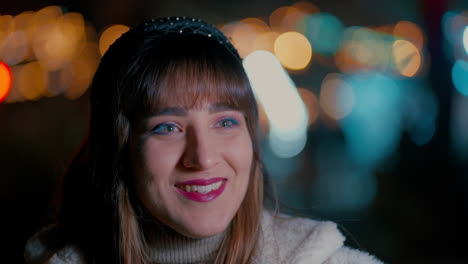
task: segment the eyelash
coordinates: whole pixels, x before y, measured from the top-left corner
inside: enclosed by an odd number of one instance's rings
[[[167,135],[175,132],[179,132],[180,130],[175,124],[169,123],[163,123],[155,126],[151,131],[152,134],[163,135]],[[173,128],[172,132],[168,130],[168,128]],[[160,131],[164,129],[167,131]],[[175,131],[176,130],[178,131]]]
[[[177,132],[180,132],[180,130],[177,126],[177,125],[170,123],[163,123],[155,126],[151,131],[152,134],[162,135],[166,135]],[[239,124],[239,122],[233,118],[223,118],[215,124],[216,129],[217,128],[229,128],[240,125]]]
[[[220,120],[220,121],[216,123],[215,127],[224,128],[230,128],[234,126],[238,126],[239,124],[239,122],[233,118],[224,118]],[[228,122],[228,125],[223,125],[224,122]]]

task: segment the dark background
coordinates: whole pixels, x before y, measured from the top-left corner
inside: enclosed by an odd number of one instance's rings
[[[341,208],[321,200],[320,196],[312,195],[309,186],[315,183],[314,172],[318,170],[313,158],[318,155],[316,150],[330,138],[342,138],[340,131],[330,129],[320,122],[309,130],[307,146],[299,158],[280,161],[275,158],[268,158],[267,163],[278,162],[295,169],[284,178],[275,177],[275,168],[271,168],[281,201],[301,214],[322,219],[328,219],[338,222],[347,236],[349,245],[371,252],[387,263],[468,263],[467,237],[468,233],[468,161],[454,155],[451,149],[451,123],[454,89],[451,78],[451,69],[453,61],[444,54],[441,22],[443,14],[450,10],[468,10],[467,1],[430,1],[314,0],[314,4],[322,11],[334,14],[346,25],[371,26],[393,24],[401,20],[408,20],[420,25],[426,36],[425,48],[431,60],[426,72],[418,77],[434,94],[438,103],[438,114],[435,133],[429,142],[421,146],[413,143],[407,134],[403,133],[393,156],[372,171],[376,181],[377,191],[371,202],[361,208]],[[0,263],[21,263],[24,242],[47,221],[55,184],[87,133],[88,93],[75,100],[68,100],[61,96],[40,99],[32,102],[10,103],[0,103],[0,199],[2,253]],[[123,0],[77,1],[37,1],[15,0],[0,3],[0,14],[16,15],[27,10],[35,11],[49,5],[60,5],[70,11],[81,13],[87,21],[94,25],[98,33],[111,24],[134,25],[145,18],[178,15],[200,17],[213,24],[225,23],[248,17],[266,17],[278,7],[292,4],[296,1],[240,0],[234,2],[210,0],[194,1],[185,0],[161,1],[156,0],[138,1]],[[300,86],[324,77],[323,73],[311,70],[292,77]]]

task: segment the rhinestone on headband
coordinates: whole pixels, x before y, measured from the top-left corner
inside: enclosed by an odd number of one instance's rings
[[[207,23],[200,19],[187,17],[183,16],[184,17],[172,17],[153,19],[148,20],[133,28],[128,33],[129,35],[136,34],[143,32],[147,34],[158,35],[174,34],[191,35],[201,35],[213,39],[226,48],[238,58],[240,59],[238,52],[227,38],[222,32],[212,25]]]

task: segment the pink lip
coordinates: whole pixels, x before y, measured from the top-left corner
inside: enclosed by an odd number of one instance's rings
[[[223,181],[219,189],[203,194],[198,192],[187,192],[177,187],[175,187],[176,191],[188,199],[198,202],[208,202],[213,200],[217,198],[224,192],[226,185],[227,179],[218,177],[219,178],[201,179],[197,179],[178,183],[175,185],[203,185],[201,186],[207,185],[221,181]]]

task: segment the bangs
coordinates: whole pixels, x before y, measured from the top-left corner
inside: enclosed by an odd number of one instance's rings
[[[202,107],[206,103],[215,103],[224,104],[238,110],[245,110],[246,105],[242,102],[248,101],[247,87],[248,83],[244,79],[243,74],[236,68],[218,59],[206,58],[193,58],[188,61],[186,57],[183,61],[172,60],[162,74],[158,83],[155,83],[151,90],[155,91],[149,103],[152,111],[158,111],[162,108],[177,106],[190,109]]]
[[[241,60],[217,42],[204,36],[190,35],[192,36],[170,35],[152,46],[144,52],[139,54],[139,58],[129,67],[135,69],[134,74],[129,79],[133,80],[127,85],[125,94],[120,99],[131,103],[127,105],[125,112],[135,121],[149,117],[167,107],[179,107],[187,109],[202,107],[205,103],[222,104],[242,112],[250,118],[256,118],[257,114],[256,102],[247,77],[243,68]]]

